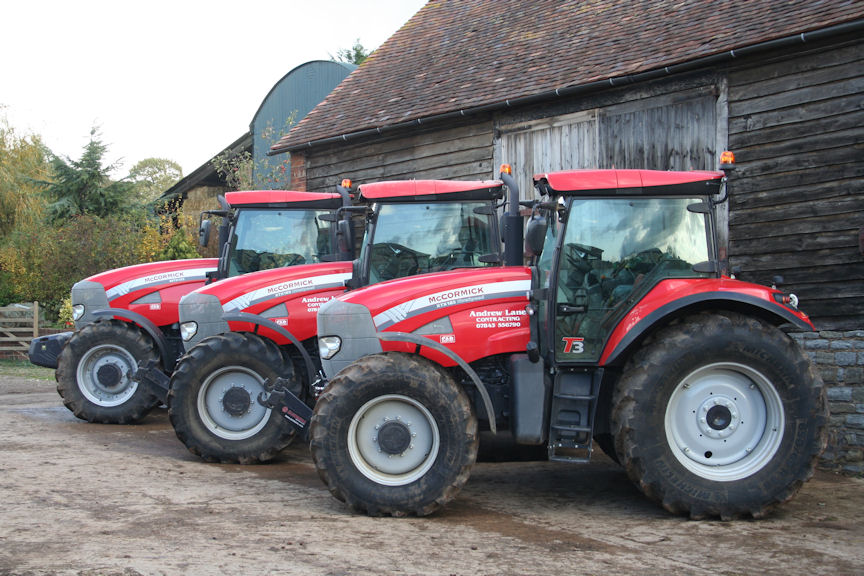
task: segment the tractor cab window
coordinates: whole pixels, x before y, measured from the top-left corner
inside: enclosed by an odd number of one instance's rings
[[[373,243],[369,246],[364,243],[362,259],[369,262],[369,283],[408,276],[457,268],[487,266],[479,258],[494,251],[491,247],[491,216],[475,213],[475,208],[489,207],[487,202],[434,202],[436,203],[384,204],[380,205],[375,222]]]
[[[229,267],[229,275],[234,276],[256,271],[300,264],[321,262],[323,257],[332,253],[330,228],[331,223],[320,219],[325,214],[329,214],[328,210],[258,210],[244,209],[239,212],[230,242]]]
[[[689,212],[687,206],[699,200],[678,198],[612,198],[598,199],[572,198],[569,205],[565,234],[560,251],[556,289],[555,328],[556,357],[562,361],[597,361],[602,351],[603,345],[620,318],[633,304],[660,281],[667,278],[701,277],[706,274],[693,271],[693,265],[709,260],[709,242],[706,215]]]

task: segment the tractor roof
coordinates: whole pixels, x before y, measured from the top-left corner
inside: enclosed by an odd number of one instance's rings
[[[281,190],[260,190],[258,191],[245,191],[229,192],[225,194],[225,199],[231,207],[283,208],[299,209],[303,208],[334,209],[342,205],[341,196],[337,193],[308,192]]]
[[[533,177],[535,185],[544,193],[556,195],[700,195],[717,193],[721,182],[725,175],[724,172],[704,171],[613,170],[575,170],[538,174]]]
[[[424,202],[432,200],[440,201],[489,200],[503,198],[503,183],[499,180],[466,181],[418,180],[408,180],[404,181],[389,181],[364,184],[359,186],[361,198],[371,201],[412,202]]]

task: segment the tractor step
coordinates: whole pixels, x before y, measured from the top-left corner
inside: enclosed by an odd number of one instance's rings
[[[589,462],[593,449],[593,427],[600,382],[602,378],[602,370],[593,370],[581,369],[561,371],[556,374],[553,389],[551,415],[550,414],[548,452],[550,461]]]

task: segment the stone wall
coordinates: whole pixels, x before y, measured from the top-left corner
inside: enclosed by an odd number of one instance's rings
[[[825,468],[860,475],[864,474],[864,330],[849,331],[825,331],[795,334],[791,334],[815,362],[826,386],[830,412],[830,425],[828,445],[820,465]]]

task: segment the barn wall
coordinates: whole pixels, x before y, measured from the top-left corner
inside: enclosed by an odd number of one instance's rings
[[[349,178],[356,184],[374,181],[408,179],[446,179],[451,180],[490,179],[495,177],[492,155],[492,122],[488,119],[475,119],[470,123],[448,125],[437,130],[427,130],[411,133],[402,137],[380,141],[375,140],[304,154],[303,164],[305,168],[305,174],[297,174],[293,184],[298,185],[305,176],[305,189],[312,191],[330,191],[344,178]]]
[[[864,108],[861,101],[864,90],[864,42],[858,40],[836,47],[819,47],[791,57],[782,53],[729,73],[729,143],[737,158],[738,168],[732,178],[730,216],[730,262],[742,270],[740,278],[765,283],[777,275],[784,276],[784,289],[795,292],[820,330],[848,330],[864,328],[864,258],[858,236],[864,226]]]

